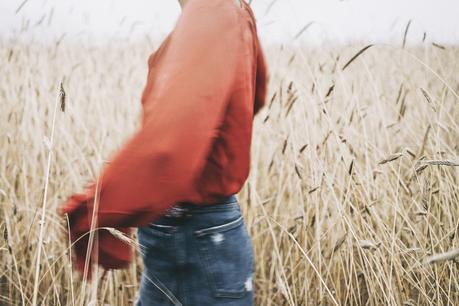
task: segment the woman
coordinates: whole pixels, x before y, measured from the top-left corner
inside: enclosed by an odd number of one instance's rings
[[[242,0],[179,0],[183,11],[174,29],[157,50],[150,56],[148,78],[142,97],[143,110],[141,127],[103,170],[97,182],[91,185],[85,193],[72,196],[61,211],[69,216],[71,240],[75,242],[76,267],[90,277],[92,263],[96,262],[106,269],[126,267],[132,260],[131,247],[111,231],[99,230],[96,249],[87,232],[94,228],[113,227],[127,234],[130,227],[139,227],[138,234],[145,266],[137,305],[224,305],[253,305],[253,253],[251,241],[244,224],[236,194],[242,187],[249,173],[252,126],[253,117],[264,104],[266,89],[266,66],[256,31],[255,19],[249,5]]]

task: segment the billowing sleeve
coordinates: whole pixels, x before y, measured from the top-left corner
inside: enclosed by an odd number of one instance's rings
[[[264,53],[262,47],[257,39],[257,57],[256,88],[254,106],[254,114],[257,114],[261,108],[265,105],[267,90],[268,78],[269,80],[267,66]]]
[[[225,110],[237,80],[238,61],[243,57],[240,22],[237,8],[229,1],[211,1],[195,0],[187,4],[175,27],[156,74],[153,89],[145,98],[141,128],[124,144],[102,171],[99,180],[100,189],[97,213],[97,225],[124,228],[144,225],[156,218],[177,201],[189,199],[193,192],[193,181],[204,166],[206,159],[223,118]],[[72,234],[84,233],[89,230],[95,189],[93,185],[85,196],[73,196],[61,212],[68,213]],[[103,250],[104,246],[102,241],[98,244]],[[106,250],[116,255],[116,250]],[[112,266],[117,267],[116,261]]]

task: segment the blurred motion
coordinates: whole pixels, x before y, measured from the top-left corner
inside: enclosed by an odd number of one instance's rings
[[[457,1],[274,0],[249,1],[254,12],[269,71],[269,81],[264,108],[260,109],[254,121],[250,157],[251,171],[237,196],[241,215],[253,240],[255,272],[247,286],[255,292],[255,305],[459,305],[458,257],[459,141],[459,77],[459,25]],[[133,248],[132,263],[126,271],[94,269],[91,282],[83,281],[74,270],[74,250],[63,233],[68,226],[56,210],[70,195],[95,181],[110,159],[142,125],[142,93],[148,73],[148,59],[170,33],[180,15],[180,7],[176,1],[159,0],[128,2],[116,0],[104,1],[13,0],[0,2],[0,232],[0,305],[7,305],[52,305],[130,305],[135,304],[144,266],[136,236],[129,237],[110,227],[111,233]],[[217,243],[226,237],[208,236],[210,242]]]

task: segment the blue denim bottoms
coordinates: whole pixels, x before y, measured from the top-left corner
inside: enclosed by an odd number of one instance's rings
[[[236,196],[232,195],[220,203],[211,205],[199,206],[188,204],[181,204],[186,210],[186,216],[177,218],[164,216],[151,224],[138,229],[138,236],[144,267],[136,306],[168,306],[172,305],[195,306],[252,306],[254,301],[253,281],[254,269],[254,259],[252,242],[245,225]]]

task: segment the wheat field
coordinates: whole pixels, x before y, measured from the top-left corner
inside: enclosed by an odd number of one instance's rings
[[[271,78],[267,104],[254,120],[251,173],[238,198],[254,244],[256,257],[256,305],[459,305],[459,232],[459,47],[426,44],[415,47],[379,44],[363,49],[364,45],[308,47],[266,46]],[[147,58],[158,44],[150,41],[133,44],[121,42],[95,46],[66,42],[48,46],[10,41],[0,44],[0,254],[0,305],[128,305],[135,300],[143,264],[139,259],[125,271],[98,271],[97,281],[83,282],[72,269],[68,242],[64,233],[66,222],[57,215],[56,209],[70,193],[82,190],[83,186],[97,175],[103,163],[134,131],[139,121],[140,97],[146,78]],[[62,80],[66,105],[60,105],[58,86]]]

